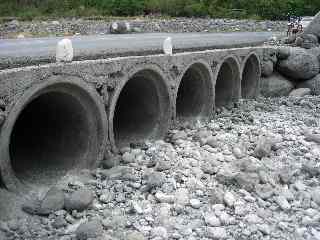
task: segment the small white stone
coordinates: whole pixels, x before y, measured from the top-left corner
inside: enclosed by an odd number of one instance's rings
[[[125,22],[126,29],[129,33],[131,31],[131,27],[129,23],[130,22]]]
[[[259,224],[258,227],[259,231],[263,233],[265,235],[270,235],[271,231],[269,225],[267,224]]]
[[[168,38],[164,40],[163,45],[163,50],[164,54],[171,55],[173,54],[173,50],[172,39],[173,38],[169,37]]]
[[[168,239],[168,236],[166,228],[162,227],[156,227],[152,229],[151,234],[152,238]]]
[[[246,209],[246,205],[244,204],[235,204],[235,211],[234,209],[235,214],[239,216],[243,216],[247,214],[246,213],[249,211]]]
[[[118,23],[117,22],[113,22],[111,26],[113,30],[117,30],[118,28]]]
[[[63,39],[57,43],[56,52],[56,61],[59,62],[71,62],[73,58],[73,50],[72,43],[70,39]]]
[[[245,200],[248,202],[252,203],[255,202],[255,198],[249,195],[247,196],[245,196],[244,199]]]
[[[143,209],[142,208],[137,202],[133,201],[132,200],[131,205],[135,212],[141,215],[142,213],[143,215]]]
[[[230,225],[234,224],[235,220],[235,218],[230,216],[229,214],[225,212],[221,212],[221,215],[220,213],[219,218],[222,224],[225,225]]]
[[[295,232],[296,234],[297,235],[301,237],[302,237],[307,230],[307,228],[303,227],[301,228],[296,228]]]
[[[26,37],[23,35],[23,34],[19,34],[17,37],[17,39],[22,39]]]
[[[263,221],[260,217],[255,214],[249,214],[245,217],[245,221],[249,223],[250,224],[262,224],[263,222]]]
[[[189,193],[187,189],[185,188],[181,188],[177,190],[175,194],[175,202],[176,204],[184,206],[188,204],[189,203],[189,199],[188,195]]]
[[[282,210],[287,211],[291,209],[291,206],[285,197],[281,196],[279,196],[275,198],[275,201],[279,206]]]
[[[213,227],[217,227],[221,226],[221,223],[219,218],[218,218],[213,214],[209,214],[205,216],[204,217],[205,223],[209,226]]]
[[[236,200],[234,196],[231,192],[226,192],[224,196],[224,203],[229,207],[233,207],[235,202],[236,202]]]
[[[99,197],[100,202],[104,203],[108,203],[112,201],[114,197],[112,193],[110,191],[109,193],[103,194]]]
[[[212,210],[214,210],[216,212],[220,212],[224,210],[225,208],[226,207],[222,204],[216,204],[212,205]]]
[[[313,236],[316,240],[320,240],[320,231],[315,230],[317,229],[312,228],[311,233],[312,231]]]
[[[207,236],[208,238],[217,240],[222,239],[227,239],[227,234],[226,230],[222,227],[208,227],[207,230]]]
[[[197,199],[191,199],[190,202],[191,207],[196,208],[194,209],[199,209],[201,206],[201,202]]]
[[[161,192],[157,192],[155,195],[155,198],[158,202],[163,203],[173,203],[174,201],[174,195],[167,195]]]

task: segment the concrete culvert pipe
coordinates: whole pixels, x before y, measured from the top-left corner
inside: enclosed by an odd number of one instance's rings
[[[242,98],[253,98],[257,96],[259,91],[259,85],[261,72],[260,63],[258,57],[254,54],[250,54],[252,55],[249,55],[245,62],[244,67],[242,72],[241,89],[241,94]]]
[[[212,75],[208,67],[201,63],[196,63],[189,67],[182,77],[176,96],[176,116],[177,120],[192,120],[199,119],[207,117],[212,113],[214,101],[213,92],[213,86]]]
[[[148,139],[155,139],[162,138],[168,129],[171,113],[170,97],[168,88],[164,78],[161,74],[153,70],[140,70],[127,80],[117,91],[113,99],[113,103],[111,104],[109,120],[110,136],[110,141],[115,149],[130,145],[130,143],[141,143]]]
[[[103,155],[103,150],[105,146],[107,132],[107,128],[106,124],[107,120],[103,105],[95,91],[85,84],[75,79],[64,80],[57,77],[57,78],[28,90],[18,101],[10,113],[1,133],[1,142],[0,146],[1,154],[1,159],[0,163],[2,180],[7,188],[12,188],[21,183],[24,185],[47,185],[55,182],[69,171],[74,171],[95,166],[95,164]]]
[[[227,106],[231,104],[235,101],[239,99],[240,95],[240,74],[239,65],[237,61],[232,57],[228,57],[230,58],[225,59],[220,66],[217,75],[215,89],[215,103],[216,107]]]

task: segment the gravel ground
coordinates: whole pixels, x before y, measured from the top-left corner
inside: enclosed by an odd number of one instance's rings
[[[259,31],[286,31],[287,23],[283,21],[266,21],[244,20],[220,19],[183,18],[169,19],[171,20],[158,19],[138,18],[134,20],[128,20],[131,26],[131,30],[134,32],[211,32],[250,31],[254,32]],[[0,38],[8,38],[27,37],[60,36],[68,36],[78,34],[83,35],[108,34],[111,21],[98,21],[77,19],[71,20],[62,19],[58,21],[43,21],[21,22],[14,20],[10,22],[0,24]]]
[[[0,223],[0,239],[108,239],[142,240],[181,239],[193,240],[200,239],[253,239],[260,240],[283,239],[320,240],[320,132],[319,128],[320,106],[320,97],[307,96],[303,98],[286,98],[243,100],[232,109],[221,109],[215,119],[208,123],[185,123],[170,131],[165,141],[147,142],[131,148],[121,149],[121,154],[111,157],[103,163],[104,167],[90,172],[84,171],[82,177],[66,177],[64,183],[59,185],[63,190],[52,189],[64,194],[47,194],[39,203],[43,208],[41,214],[47,216],[31,216],[27,219],[16,219]],[[35,209],[30,207],[34,202],[29,199],[24,206],[25,211],[31,212]],[[43,209],[54,209],[51,213]],[[64,203],[58,199],[64,197]]]

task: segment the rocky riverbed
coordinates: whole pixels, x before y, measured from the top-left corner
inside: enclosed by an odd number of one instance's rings
[[[185,239],[189,240],[204,239],[252,239],[256,240],[287,239],[320,240],[320,132],[319,128],[320,110],[320,97],[312,96],[303,97],[261,98],[254,100],[242,100],[231,109],[220,109],[215,119],[207,123],[183,123],[171,130],[165,140],[143,143],[122,149],[118,155],[108,155],[100,168],[92,171],[84,171],[81,177],[66,177],[64,181],[46,192],[30,194],[22,207],[29,216],[0,222],[0,239],[55,239],[69,240],[74,239],[117,239],[138,240]]]
[[[168,19],[146,18],[136,18],[138,19],[124,20],[120,20],[120,22],[126,22],[130,24],[130,32],[205,32],[250,31],[254,32],[259,31],[264,31],[285,32],[287,27],[287,23],[283,21],[266,21],[246,20],[224,19],[183,18]],[[97,34],[109,34],[110,30],[111,20],[94,20],[74,19],[70,20],[66,19],[59,19],[61,20],[36,21],[20,21],[14,20],[0,24],[0,38],[11,38],[32,37],[55,36],[90,35]]]

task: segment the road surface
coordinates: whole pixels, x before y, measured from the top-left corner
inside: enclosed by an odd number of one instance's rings
[[[174,52],[214,49],[255,46],[262,44],[275,34],[271,32],[237,32],[235,33],[157,33],[135,34],[111,35],[81,36],[69,37],[72,41],[74,50],[74,60],[95,59],[122,56],[140,55],[162,53],[162,42],[168,37],[172,37]],[[57,42],[63,38],[32,38],[28,39],[4,39],[0,40],[0,70],[7,68],[53,62],[55,61],[55,52]]]

